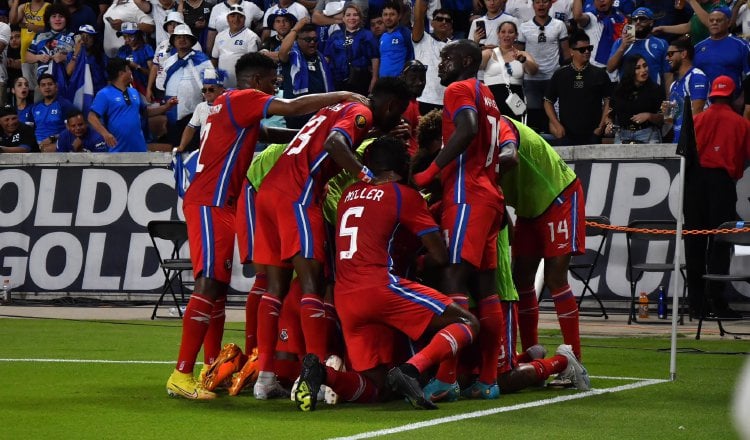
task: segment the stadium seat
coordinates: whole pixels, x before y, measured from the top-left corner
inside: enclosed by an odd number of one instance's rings
[[[610,235],[608,230],[597,226],[589,226],[587,222],[595,222],[600,224],[611,225],[609,218],[604,216],[588,216],[586,219],[586,240],[599,237],[599,242],[595,249],[586,248],[584,255],[574,256],[571,260],[569,267],[569,271],[572,276],[583,283],[584,287],[578,300],[579,309],[582,302],[587,291],[597,301],[601,310],[601,314],[594,316],[602,316],[608,320],[607,312],[601,300],[595,291],[590,287],[590,283],[595,271],[605,243]]]
[[[715,234],[714,239],[717,242],[723,242],[732,245],[733,250],[735,245],[746,246],[750,246],[750,229],[743,232],[727,232]],[[708,273],[703,275],[703,279],[706,280],[706,285],[705,292],[709,292],[708,282],[721,282],[725,283],[740,282],[746,282],[750,283],[750,273],[730,274],[712,274]],[[733,332],[726,330],[722,323],[722,319],[707,317],[702,314],[699,318],[697,330],[695,338],[696,340],[700,339],[703,321],[706,320],[717,322],[721,337],[726,334],[737,335],[748,335],[748,333],[743,333]],[[718,229],[741,229],[746,227],[744,222],[732,221],[721,224]],[[734,252],[732,252],[732,258],[734,258]]]
[[[627,262],[628,278],[630,282],[631,294],[628,323],[637,322],[636,306],[638,301],[637,292],[637,285],[644,273],[655,272],[670,273],[674,271],[673,259],[675,243],[675,233],[654,233],[639,231],[645,229],[676,230],[676,220],[636,220],[629,223],[627,227],[640,230],[626,233],[627,252],[628,256]],[[680,263],[680,273],[683,279],[682,306],[679,312],[681,323],[683,316],[682,310],[686,300],[687,284],[686,280],[685,263]],[[664,252],[660,253],[667,257],[658,263],[648,259],[649,250],[656,251],[660,245]],[[662,321],[650,320],[651,323],[662,322],[666,323],[669,321]]]
[[[151,318],[152,320],[156,318],[157,311],[168,291],[170,293],[174,301],[177,312],[180,318],[182,317],[182,311],[173,286],[176,278],[179,282],[182,303],[185,299],[184,294],[186,286],[192,284],[184,281],[182,273],[186,271],[192,271],[192,266],[190,258],[180,258],[179,251],[188,238],[187,226],[184,221],[158,220],[148,222],[147,228],[159,261],[160,266],[165,276],[165,280],[161,294],[156,303]],[[157,239],[170,242],[173,247],[167,259],[162,253],[157,245]]]

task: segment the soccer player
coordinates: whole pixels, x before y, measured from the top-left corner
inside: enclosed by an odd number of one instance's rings
[[[583,188],[575,174],[544,139],[522,123],[503,116],[501,124],[515,131],[518,159],[514,161],[500,161],[500,184],[503,189],[506,204],[514,208],[517,216],[513,240],[514,278],[518,287],[519,301],[518,321],[522,345],[524,350],[538,343],[538,327],[539,310],[534,281],[539,263],[544,258],[544,282],[551,293],[565,344],[571,345],[577,359],[581,358],[579,327],[579,314],[575,297],[568,283],[568,267],[572,255],[585,253],[585,221]]]
[[[327,323],[322,298],[321,271],[324,260],[324,246],[325,232],[321,206],[325,183],[342,168],[368,183],[375,178],[374,174],[357,159],[353,151],[373,125],[384,133],[397,125],[409,99],[408,86],[399,78],[383,78],[374,85],[369,106],[353,103],[341,103],[322,109],[305,125],[264,179],[256,200],[256,233],[254,261],[267,266],[268,289],[261,299],[258,311],[258,363],[261,371],[253,393],[258,400],[280,394],[273,372],[273,354],[280,305],[288,290],[293,268],[302,283],[303,295],[301,306],[302,323],[306,350],[325,360],[327,353]]]
[[[274,98],[277,78],[276,65],[270,58],[258,53],[242,55],[235,67],[239,90],[230,91],[215,99],[202,139],[195,178],[185,194],[183,209],[188,228],[190,249],[196,283],[183,318],[182,336],[176,368],[166,384],[168,395],[195,399],[214,399],[215,394],[204,389],[192,374],[197,355],[212,320],[223,327],[224,304],[230,279],[236,229],[243,228],[242,222],[234,223],[237,200],[257,140],[262,137],[272,142],[286,142],[291,136],[285,130],[265,128],[260,125],[260,120],[270,115],[298,115],[312,112],[325,106],[346,100],[365,101],[361,96],[346,92],[304,96],[293,100]],[[204,347],[218,354],[220,350],[220,342],[214,347]]]
[[[444,98],[443,138],[445,146],[426,170],[414,175],[414,183],[425,188],[439,173],[443,189],[441,227],[448,241],[450,263],[444,274],[443,291],[460,304],[468,305],[469,277],[475,285],[472,293],[477,303],[480,322],[479,344],[482,358],[479,378],[472,386],[464,391],[465,396],[492,399],[500,397],[496,381],[498,356],[500,352],[501,307],[495,286],[495,270],[497,266],[497,253],[496,242],[504,208],[503,197],[495,182],[493,165],[498,136],[500,113],[490,90],[476,78],[482,57],[479,45],[469,40],[459,40],[447,44],[441,51],[441,61],[438,67],[442,85],[447,86]],[[438,370],[435,380],[427,385],[426,392],[436,399],[456,400],[456,387],[455,366],[445,361]]]
[[[450,298],[430,288],[394,275],[392,269],[392,238],[399,229],[404,228],[419,236],[434,266],[447,263],[447,252],[438,229],[420,193],[405,184],[409,159],[404,142],[392,137],[383,137],[374,141],[365,153],[367,166],[379,176],[380,183],[376,185],[359,182],[347,187],[339,200],[336,240],[336,268],[335,299],[353,372],[340,372],[322,365],[318,356],[309,352],[303,359],[303,367],[295,397],[298,407],[304,411],[314,410],[318,391],[322,383],[328,385],[341,399],[366,403],[388,398],[388,388],[405,396],[415,408],[436,409],[435,404],[424,398],[416,377],[445,358],[454,357],[461,348],[471,343],[479,327],[476,318],[453,302]],[[426,346],[404,363],[386,373],[388,365],[394,364],[394,345],[396,331],[402,332],[415,341],[426,335],[433,335]]]

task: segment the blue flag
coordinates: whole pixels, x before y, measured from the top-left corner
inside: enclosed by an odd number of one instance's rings
[[[68,85],[66,97],[73,102],[74,105],[82,111],[84,115],[88,114],[90,108],[94,98],[94,86],[92,78],[91,69],[87,59],[88,55],[85,50],[81,50],[79,54],[79,59],[72,74]]]
[[[197,161],[198,163],[199,149],[191,152],[185,153],[178,152],[174,154],[171,166],[172,167],[176,185],[175,187],[179,197],[182,198],[185,194],[196,173]]]

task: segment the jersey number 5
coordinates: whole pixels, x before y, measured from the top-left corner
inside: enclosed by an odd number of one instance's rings
[[[346,211],[342,216],[339,229],[339,237],[350,237],[350,245],[348,250],[339,252],[339,258],[343,260],[352,258],[357,251],[357,241],[358,227],[346,226],[350,216],[353,216],[359,218],[362,216],[364,210],[364,206],[356,206],[348,209]]]

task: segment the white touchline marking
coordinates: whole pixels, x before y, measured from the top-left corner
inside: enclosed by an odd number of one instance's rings
[[[396,427],[356,434],[352,436],[342,437],[338,437],[330,440],[353,440],[371,438],[425,428],[443,424],[507,412],[524,409],[554,404],[562,402],[580,399],[595,395],[625,391],[642,387],[668,382],[666,379],[634,379],[639,382],[609,388],[597,389],[593,389],[589,391],[526,403],[461,414],[408,424]],[[611,379],[620,379],[627,380],[631,378],[609,377],[604,377],[590,376],[594,378]]]

